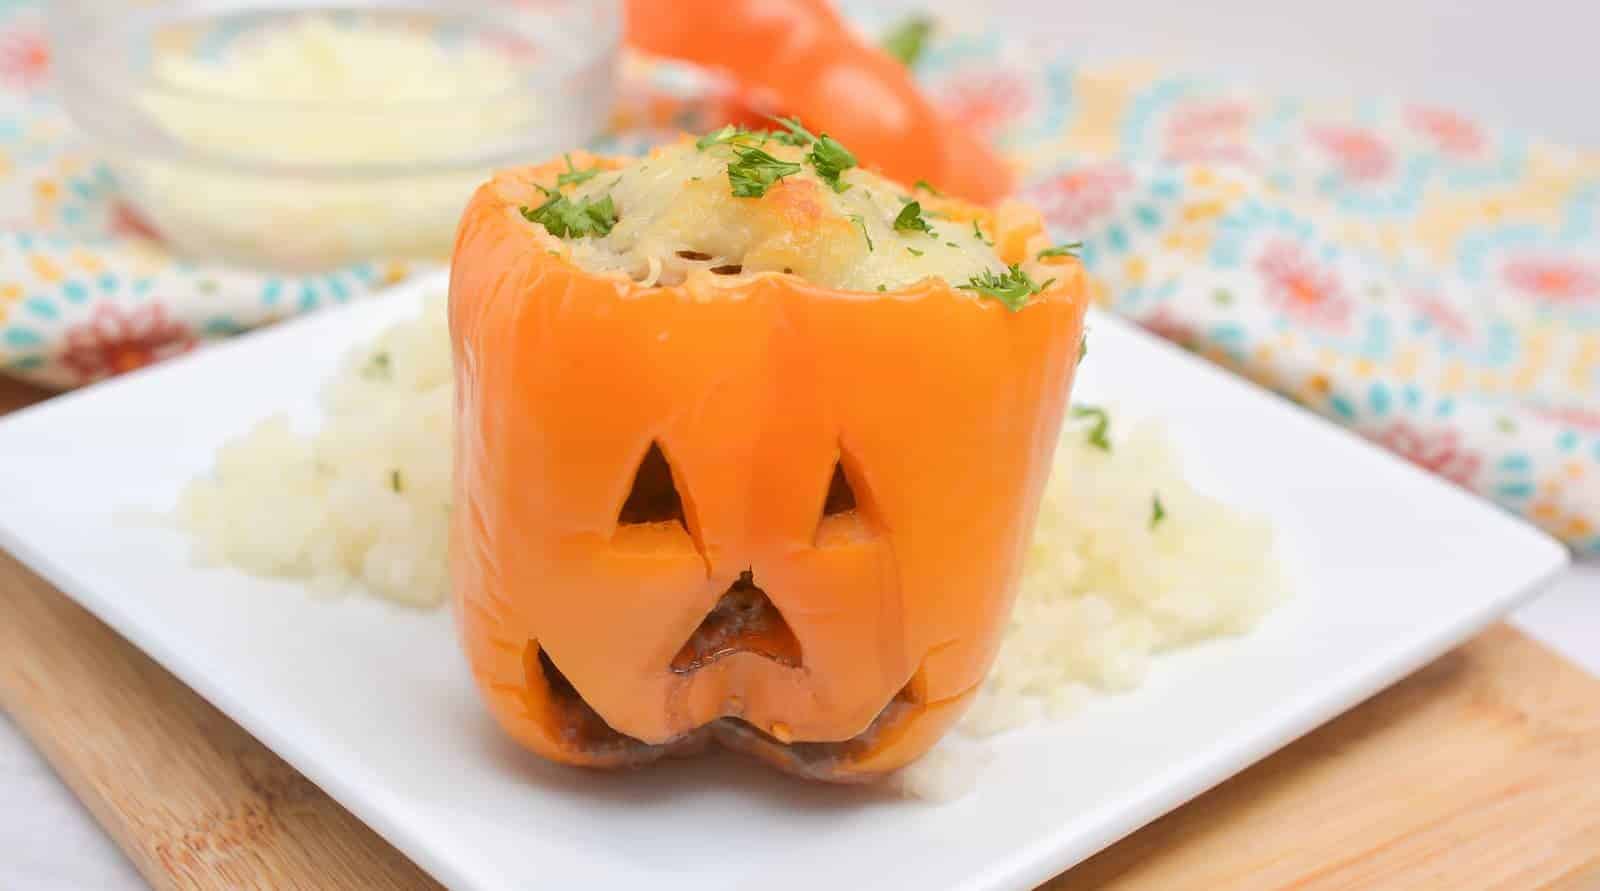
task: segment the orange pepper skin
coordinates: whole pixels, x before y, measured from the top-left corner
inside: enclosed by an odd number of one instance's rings
[[[860,781],[900,767],[922,754],[958,719],[993,660],[1012,601],[1076,367],[1087,297],[1083,269],[1067,257],[1051,265],[1055,283],[1017,312],[931,277],[897,293],[844,293],[771,272],[736,280],[693,276],[681,286],[645,287],[617,273],[590,273],[571,262],[568,246],[518,214],[566,166],[560,162],[502,173],[475,192],[460,225],[450,284],[450,320],[457,399],[452,547],[453,599],[464,647],[482,696],[508,734],[551,760],[591,766],[634,764],[717,740],[797,773],[831,781]],[[675,655],[744,572],[767,594],[798,642],[798,665],[739,649],[685,673],[672,668]],[[618,522],[638,470],[653,444],[666,456],[685,522]],[[826,515],[825,502],[837,464],[854,492],[855,509]],[[998,226],[996,243],[1008,244],[1005,215],[965,208]],[[621,165],[574,152],[575,164]],[[591,710],[596,720],[574,723],[574,709]]]
[[[1013,178],[1000,158],[969,130],[948,126],[899,61],[858,37],[825,0],[627,0],[626,42],[644,51],[726,70],[743,83],[777,96],[782,107],[815,131],[829,133],[856,154],[861,163],[905,184],[925,180],[948,194],[984,205],[994,204],[1010,192]]]

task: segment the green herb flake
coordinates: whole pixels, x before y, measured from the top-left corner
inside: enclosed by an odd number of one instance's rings
[[[619,218],[612,199],[608,194],[599,199],[585,199],[575,202],[558,192],[539,187],[548,199],[536,209],[521,208],[522,215],[530,222],[541,224],[553,235],[560,238],[574,238],[609,234]]]
[[[881,45],[885,52],[892,56],[908,67],[914,65],[924,52],[928,40],[934,29],[934,23],[930,18],[923,16],[912,16],[899,23],[889,30],[882,40]]]
[[[1013,263],[1005,273],[1001,274],[986,271],[972,277],[967,284],[958,286],[962,289],[975,291],[984,296],[998,300],[1012,311],[1018,311],[1025,305],[1029,297],[1039,292],[1040,288],[1021,267]]]
[[[893,222],[893,228],[897,231],[905,231],[931,233],[931,228],[922,215],[920,201],[911,201],[902,208]]]
[[[398,468],[390,471],[389,481],[391,490],[400,494],[403,490],[403,480],[401,472]]]
[[[850,214],[849,217],[860,229],[870,252],[875,251],[875,247],[866,226],[864,218],[859,214]]]
[[[880,292],[886,292],[887,288],[885,284],[879,284],[876,289]]]
[[[774,132],[771,138],[786,145],[801,147],[809,145],[817,141],[817,137],[808,130],[795,118],[773,117],[772,120],[784,128],[782,132]]]
[[[765,142],[768,137],[766,133],[751,130],[730,124],[697,139],[695,143],[697,150],[703,151],[716,145],[756,146]]]
[[[1154,530],[1166,517],[1166,511],[1158,493],[1152,496],[1152,504],[1151,517],[1149,523],[1149,529]]]
[[[960,245],[955,242],[951,241],[944,242],[947,247],[960,249]]]
[[[940,191],[924,179],[919,179],[914,183],[913,188],[917,190],[925,191],[935,196],[943,196]]]
[[[801,164],[783,161],[758,148],[734,148],[736,160],[728,165],[727,170],[733,196],[761,198],[773,184],[782,178],[800,173],[802,169]]]
[[[821,134],[816,140],[806,160],[810,162],[820,178],[829,183],[836,193],[841,193],[850,188],[849,184],[841,182],[840,177],[844,171],[857,166],[857,158],[841,144],[826,134]]]
[[[1089,445],[1107,452],[1112,450],[1109,434],[1110,419],[1108,414],[1103,408],[1086,405],[1072,407],[1071,413],[1072,419],[1091,419],[1092,423],[1087,434],[1087,441]]]
[[[973,234],[976,239],[984,244],[992,247],[994,242],[985,237],[981,229],[977,220],[973,220],[972,226],[973,230]]]
[[[580,185],[602,172],[600,167],[593,167],[580,170],[575,167],[569,154],[563,154],[568,170],[558,175],[557,180],[558,187],[564,187],[570,185]]]
[[[1081,241],[1077,241],[1054,246],[1040,251],[1037,256],[1040,260],[1050,257],[1072,257],[1076,258],[1083,245]]]
[[[906,250],[911,254],[916,257],[920,257],[924,256],[924,252],[915,248],[907,246]]]
[[[1087,331],[1085,331],[1081,334],[1080,343],[1080,354],[1077,361],[1079,365],[1088,356]]]
[[[368,379],[387,379],[391,376],[392,363],[390,354],[386,351],[380,351],[369,358],[361,371],[361,376]]]

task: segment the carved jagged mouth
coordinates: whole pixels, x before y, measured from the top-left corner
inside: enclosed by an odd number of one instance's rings
[[[669,755],[693,754],[715,741],[728,748],[756,754],[792,772],[823,779],[840,779],[840,763],[871,748],[884,732],[915,712],[922,686],[919,673],[880,712],[863,732],[849,739],[835,742],[793,741],[782,723],[763,730],[735,715],[723,716],[665,743],[651,744],[622,733],[609,725],[587,701],[545,651],[535,642],[529,644],[525,662],[530,688],[537,690],[542,683],[548,693],[549,719],[565,745],[595,762],[617,765],[645,763]],[[736,578],[679,649],[668,668],[686,684],[695,672],[735,654],[753,654],[789,670],[804,668],[801,644],[778,608],[756,582],[753,571],[747,568]],[[841,488],[837,478],[832,489]],[[830,504],[836,495],[830,489]]]
[[[664,757],[697,754],[713,742],[733,750],[764,755],[788,771],[813,778],[830,780],[849,779],[838,772],[838,766],[853,756],[871,749],[876,740],[915,712],[915,678],[890,701],[860,734],[838,742],[785,741],[739,718],[723,717],[663,744],[649,744],[613,729],[588,703],[537,643],[529,645],[530,663],[536,663],[555,710],[556,729],[566,743],[576,750],[602,757],[606,763],[617,765],[641,765]],[[540,679],[530,675],[529,684],[539,685]]]

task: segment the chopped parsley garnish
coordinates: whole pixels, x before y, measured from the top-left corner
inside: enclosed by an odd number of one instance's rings
[[[575,167],[569,154],[563,154],[568,169],[557,177],[557,187],[564,187],[570,185],[580,185],[602,172],[600,167],[593,167],[580,170]]]
[[[1161,501],[1159,494],[1152,495],[1152,508],[1151,517],[1149,523],[1149,527],[1152,531],[1166,518],[1166,511]]]
[[[817,141],[817,137],[808,130],[796,118],[773,117],[772,120],[784,128],[784,132],[774,132],[771,137],[782,144],[794,146],[805,146]]]
[[[1078,252],[1082,247],[1082,241],[1063,244],[1051,247],[1041,251],[1037,254],[1038,259],[1043,259],[1049,257],[1078,257]]]
[[[528,221],[541,224],[554,236],[562,238],[608,235],[619,218],[610,194],[598,199],[585,199],[575,202],[558,192],[540,187],[548,199],[536,209],[521,207],[521,213]]]
[[[973,234],[976,239],[984,244],[992,247],[994,242],[985,237],[981,229],[977,220],[973,220],[972,226],[973,230]]]
[[[696,140],[695,144],[697,149],[702,151],[715,145],[759,145],[767,140],[767,134],[756,131],[752,131],[736,125],[729,124]]]
[[[875,247],[866,226],[864,218],[859,214],[850,214],[849,218],[860,228],[869,250],[869,252],[875,251]]]
[[[922,214],[920,203],[916,201],[910,201],[900,210],[893,223],[893,228],[897,231],[905,231],[924,232],[934,236],[933,231]]]
[[[403,481],[400,469],[391,470],[389,480],[392,491],[399,493],[403,491]]]
[[[1080,364],[1086,358],[1088,353],[1087,336],[1087,332],[1086,330],[1081,334],[1080,345],[1080,354],[1077,361]]]
[[[961,246],[955,242],[950,241],[945,242],[946,246],[953,248],[958,248]]]
[[[390,376],[391,368],[391,357],[387,351],[381,351],[371,356],[361,371],[362,377],[369,379],[385,379]]]
[[[1087,444],[1107,452],[1111,451],[1111,444],[1108,436],[1110,420],[1108,413],[1102,408],[1094,406],[1084,405],[1073,407],[1071,411],[1072,418],[1077,419],[1090,418],[1093,422],[1087,434]]]
[[[784,177],[800,173],[802,168],[801,164],[783,161],[758,148],[734,148],[736,159],[727,168],[733,196],[761,198],[771,186]]]
[[[1001,302],[1012,311],[1019,311],[1030,297],[1042,290],[1019,265],[1012,264],[1004,274],[996,274],[991,271],[986,271],[972,277],[967,284],[958,286],[962,289],[972,290]]]
[[[925,180],[919,178],[913,185],[913,189],[925,191],[935,196],[942,196],[941,192]]]
[[[924,252],[915,248],[907,246],[906,250],[914,256],[920,257],[924,256]]]
[[[886,292],[887,288],[885,284],[879,284],[876,289],[880,292]]]
[[[820,178],[829,183],[836,193],[841,193],[850,188],[849,184],[843,183],[839,178],[844,171],[857,166],[857,158],[841,144],[825,133],[816,139],[811,151],[806,158],[812,165]]]
[[[882,40],[882,48],[906,66],[913,66],[925,50],[926,43],[934,28],[933,20],[923,16],[911,16],[891,29]]]

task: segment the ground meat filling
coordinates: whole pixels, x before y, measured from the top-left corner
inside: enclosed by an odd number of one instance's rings
[[[870,750],[881,735],[892,732],[916,711],[915,679],[886,705],[863,732],[847,740],[832,742],[783,741],[736,717],[721,718],[662,745],[651,745],[616,731],[591,707],[543,649],[532,643],[529,648],[530,687],[545,686],[552,709],[549,716],[557,736],[573,750],[602,755],[624,764],[643,764],[665,757],[698,754],[712,741],[732,750],[779,752],[794,773],[817,778],[835,777],[838,766],[860,752]],[[701,667],[726,654],[731,637],[726,634],[735,627],[753,631],[757,642],[751,648],[759,648],[772,630],[759,610],[749,606],[758,587],[736,583],[729,593],[737,597],[737,604],[729,608],[737,615],[717,618],[719,632],[703,635],[698,630],[684,648]],[[729,598],[727,594],[711,615],[716,617]]]

